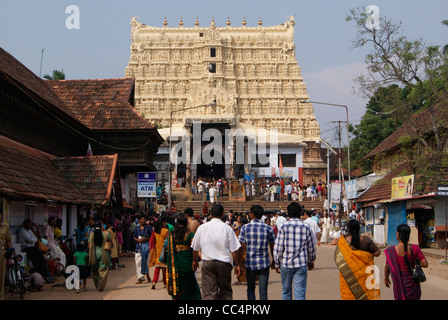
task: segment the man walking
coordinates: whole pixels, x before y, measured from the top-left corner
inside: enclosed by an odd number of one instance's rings
[[[247,283],[247,300],[255,300],[255,287],[256,277],[258,274],[259,282],[259,290],[260,300],[268,300],[268,290],[269,271],[270,265],[274,266],[274,263],[270,264],[268,248],[270,248],[272,257],[275,238],[273,228],[267,225],[261,221],[264,211],[262,207],[258,205],[254,205],[250,208],[249,217],[251,222],[242,226],[239,237],[242,247],[241,254],[246,248],[246,258],[245,262]]]
[[[284,223],[279,229],[277,237],[274,247],[274,260],[277,273],[281,273],[282,289],[282,300],[291,300],[294,292],[294,300],[306,300],[306,295],[307,275],[308,269],[313,267],[316,256],[316,248],[311,230],[308,225],[303,222],[300,218],[302,209],[301,205],[296,202],[293,202],[288,205],[287,210],[290,220]]]
[[[229,300],[233,299],[233,291],[231,285],[232,276],[231,273],[233,268],[232,263],[232,256],[236,264],[235,272],[238,277],[242,269],[241,268],[238,251],[241,246],[232,228],[221,220],[224,213],[224,209],[220,204],[215,204],[212,208],[212,219],[208,222],[199,226],[191,244],[193,251],[193,269],[195,273],[199,266],[198,257],[198,252],[201,251],[202,265],[202,298],[205,300]]]

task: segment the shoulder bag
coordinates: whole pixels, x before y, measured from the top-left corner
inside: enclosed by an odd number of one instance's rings
[[[415,265],[413,268],[411,265],[411,275],[412,279],[416,282],[420,282],[421,283],[426,281],[426,277],[423,271],[421,265],[420,267],[420,262],[418,258],[416,257],[415,261]],[[412,244],[411,246],[411,264],[412,262],[412,254],[413,256]]]

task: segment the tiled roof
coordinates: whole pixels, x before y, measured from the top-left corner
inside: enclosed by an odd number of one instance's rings
[[[61,110],[73,118],[77,119],[71,111],[46,84],[44,80],[35,75],[35,74],[7,52],[0,47],[0,77],[2,76],[9,81],[13,82],[22,90],[33,99],[40,102],[45,101],[49,104]]]
[[[421,112],[412,114],[409,119],[409,121],[404,122],[398,129],[389,136],[368,154],[363,159],[367,159],[397,147],[401,145],[399,139],[404,136],[408,136],[414,138],[432,132],[432,124],[429,109],[427,109]],[[434,113],[436,120],[444,122],[444,127],[447,124],[448,112],[443,104],[440,104],[434,107]]]
[[[0,135],[0,195],[29,200],[45,200],[63,203],[104,205],[113,195],[113,184],[117,168],[118,155],[107,155],[83,157],[70,157],[58,158],[52,155],[27,146]]]
[[[356,199],[358,202],[367,203],[371,203],[382,200],[390,199],[392,190],[392,179],[401,176],[412,174],[412,168],[406,163],[402,163],[389,173],[379,180],[374,183],[369,189]]]
[[[134,78],[118,78],[116,79],[99,79],[77,80],[46,80],[47,84],[72,112],[79,120],[92,130],[142,130],[152,129],[155,127],[141,115],[129,102],[134,85]]]
[[[56,166],[61,174],[75,185],[89,200],[92,204],[104,205],[110,198],[112,194],[112,187],[116,171],[117,173],[117,166],[118,154],[113,155],[92,156],[82,157],[67,157],[54,159],[53,162]],[[120,190],[116,192],[122,192]]]
[[[68,180],[64,176],[60,175],[53,162],[54,156],[24,145],[0,135],[0,194],[30,200],[49,200],[66,203],[88,203],[87,198]]]

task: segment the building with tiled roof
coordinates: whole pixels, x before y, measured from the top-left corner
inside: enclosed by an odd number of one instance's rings
[[[152,159],[163,140],[156,128],[133,108],[134,78],[52,81],[41,79],[0,47],[0,211],[13,232],[20,226],[25,218],[32,218],[41,228],[50,216],[63,219],[65,234],[71,233],[80,222],[81,217],[92,214],[117,213],[122,209],[125,200],[137,204],[135,178],[137,171],[154,171]],[[86,156],[89,145],[93,151],[93,156]]]
[[[429,147],[436,151],[437,145],[434,130],[439,130],[441,139],[446,139],[446,134],[448,113],[443,104],[438,104],[431,110],[427,109],[413,115],[365,157],[374,160],[373,170],[377,175],[385,175],[356,199],[357,203],[365,209],[366,219],[373,225],[381,217],[384,221],[384,226],[374,225],[375,229],[384,232],[386,244],[391,245],[396,243],[396,227],[403,222],[411,226],[411,242],[416,243],[423,247],[433,247],[438,248],[446,246],[446,232],[445,209],[448,204],[448,200],[437,196],[437,185],[448,184],[448,170],[444,169],[443,156],[437,160],[433,160],[428,149],[423,157],[427,163],[414,162],[409,153],[421,152]],[[393,193],[392,187],[393,179],[404,179],[405,176],[412,179],[412,190],[410,195],[397,198]],[[439,175],[425,170],[435,168],[439,170]],[[446,158],[446,144],[444,152]],[[413,145],[416,149],[410,149]]]
[[[108,155],[55,158],[52,162],[57,168],[58,172],[68,180],[88,199],[89,203],[98,206],[102,206],[106,205],[110,202],[121,202],[120,178],[118,170],[118,155]]]

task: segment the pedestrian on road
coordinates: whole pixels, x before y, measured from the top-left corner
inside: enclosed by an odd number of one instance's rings
[[[282,288],[282,300],[290,300],[294,297],[295,300],[306,300],[306,295],[307,273],[309,267],[313,268],[316,257],[316,248],[313,235],[309,225],[304,222],[300,219],[302,210],[301,205],[296,202],[292,202],[287,206],[287,211],[290,219],[282,225],[279,229],[277,237],[275,241],[274,250],[274,259],[276,272],[281,274]]]
[[[90,275],[91,274],[90,269],[88,266],[88,254],[84,245],[85,244],[79,243],[77,246],[76,252],[74,254],[74,264],[79,268],[80,274],[80,281],[82,281],[82,286],[84,291],[88,290],[86,288],[87,279]],[[77,289],[76,293],[79,293],[79,289]]]
[[[335,251],[335,262],[339,269],[340,281],[340,291],[342,300],[380,300],[380,294],[379,283],[371,283],[372,275],[370,270],[374,263],[374,257],[378,257],[381,253],[381,249],[369,237],[360,235],[360,225],[356,218],[348,221],[346,229],[347,235],[341,235]],[[376,281],[375,276],[372,281]]]
[[[301,211],[303,212],[302,219],[306,224],[308,224],[311,230],[312,231],[314,244],[320,246],[320,236],[321,230],[318,224],[315,219],[312,218],[315,217],[311,212],[304,210],[306,211]],[[312,270],[314,267],[314,263],[313,265],[309,265],[309,269],[307,270]]]
[[[117,234],[116,230],[113,225],[109,224],[106,231],[110,234],[111,242],[113,243],[113,247],[111,251],[110,250],[111,258],[111,270],[116,269],[118,269],[118,248],[117,237],[116,239]]]
[[[241,247],[240,252],[246,251],[245,263],[247,283],[247,300],[255,300],[255,288],[256,278],[258,275],[259,283],[259,292],[260,300],[268,300],[268,291],[269,269],[275,265],[269,261],[269,247],[271,251],[271,256],[273,256],[273,250],[275,238],[273,229],[268,225],[262,222],[261,219],[263,217],[264,211],[262,207],[258,205],[253,205],[250,209],[249,215],[250,221],[248,224],[244,224],[238,238],[241,243],[242,249]],[[242,258],[240,254],[240,262]]]
[[[155,223],[154,227],[154,231],[151,236],[149,244],[150,250],[150,258],[149,267],[155,266],[153,280],[152,289],[156,289],[156,284],[159,279],[160,272],[162,272],[162,281],[165,286],[166,284],[166,264],[160,261],[159,258],[163,250],[164,244],[169,232],[167,226],[167,216],[161,216]]]
[[[236,276],[240,275],[241,266],[238,255],[238,251],[241,246],[232,228],[221,220],[224,213],[224,208],[220,204],[215,204],[211,209],[212,219],[198,228],[193,240],[191,247],[193,248],[193,269],[195,273],[199,266],[198,257],[198,252],[201,251],[202,263],[202,298],[205,300],[229,300],[233,299],[233,292],[231,284],[232,276],[231,277],[232,267],[232,256],[236,264]]]
[[[89,264],[91,268],[91,271],[94,284],[98,291],[102,292],[105,288],[107,281],[110,266],[112,266],[111,261],[110,252],[105,248],[107,241],[112,248],[113,245],[111,241],[110,234],[106,231],[102,231],[102,224],[97,222],[95,225],[95,230],[90,234],[88,243],[89,245]]]
[[[399,244],[390,247],[385,250],[386,259],[385,274],[385,279],[384,279],[386,287],[389,288],[391,284],[389,276],[392,275],[393,288],[395,300],[420,300],[421,296],[421,289],[420,282],[415,282],[411,276],[411,268],[416,265],[416,260],[419,260],[421,267],[425,268],[428,267],[428,262],[424,256],[419,246],[409,244],[410,228],[407,224],[402,224],[397,227],[397,237]]]
[[[168,293],[172,296],[173,300],[201,300],[201,292],[193,268],[193,252],[191,245],[195,234],[188,228],[188,217],[184,214],[180,213],[175,219],[174,225],[168,224],[169,233],[166,241],[167,251],[167,258],[166,262],[167,266],[167,287]]]
[[[330,235],[329,237],[331,225],[331,220],[328,213],[326,211],[324,214],[324,218],[322,218],[322,230],[321,243],[328,243],[329,241]]]
[[[146,279],[149,284],[151,281],[149,274],[149,241],[153,232],[153,228],[146,223],[146,218],[144,214],[139,217],[139,223],[134,231],[133,237],[136,243],[135,256],[135,260],[137,276],[137,280],[136,284],[141,284]]]

